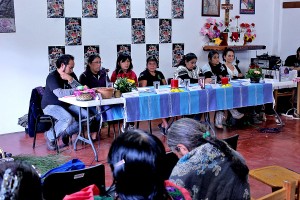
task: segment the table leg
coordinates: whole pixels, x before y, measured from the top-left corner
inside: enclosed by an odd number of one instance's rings
[[[79,132],[77,137],[74,143],[74,150],[77,150],[77,143],[79,139],[80,141],[82,137],[81,134],[83,134],[82,131],[82,120],[81,111],[81,107],[79,110]]]
[[[87,131],[88,139],[87,144],[88,142],[91,146],[93,150],[95,157],[95,159],[98,163],[98,155],[93,143],[93,142],[90,135],[90,120],[89,111],[89,107],[87,107]]]
[[[211,130],[212,134],[211,134],[215,139],[216,137],[216,135],[214,130],[211,125],[210,121],[210,117],[209,112],[205,112],[207,113],[204,113],[205,122],[206,122]]]

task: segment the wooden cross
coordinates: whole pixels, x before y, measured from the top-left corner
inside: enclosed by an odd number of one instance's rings
[[[229,24],[229,11],[233,9],[233,4],[230,4],[230,0],[225,0],[225,4],[222,4],[222,9],[225,9],[225,25],[226,23]]]

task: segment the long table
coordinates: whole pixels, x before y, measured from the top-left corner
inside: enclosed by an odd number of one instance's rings
[[[205,90],[189,91],[185,89],[183,92],[163,94],[157,94],[150,92],[140,93],[139,97],[133,97],[125,98],[126,121],[129,122],[148,120],[178,116],[195,114],[221,110],[251,106],[260,105],[273,102],[273,88],[271,83],[262,84],[258,83],[246,85],[242,85],[238,80],[237,82],[232,82],[232,87],[224,87],[214,88],[210,85],[207,85]]]

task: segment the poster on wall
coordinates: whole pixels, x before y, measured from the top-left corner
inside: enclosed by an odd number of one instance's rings
[[[0,0],[0,33],[7,33],[16,32],[15,21],[14,5],[14,1],[12,0]]]
[[[159,44],[146,44],[146,58],[151,57],[149,56],[153,56],[157,59],[158,63],[157,63],[159,67]]]
[[[116,17],[119,18],[129,18],[131,17],[130,8],[130,0],[116,0]]]
[[[158,10],[159,4],[158,0],[144,0],[146,1],[145,4],[145,12],[146,18],[158,18]]]
[[[159,42],[162,43],[171,43],[172,41],[172,23],[171,19],[159,19]]]
[[[131,44],[120,44],[118,45],[117,46],[117,56],[119,56],[119,54],[126,54],[130,56],[131,56]]]
[[[86,45],[88,46],[84,46],[84,69],[85,69],[88,63],[88,58],[92,55],[100,55],[100,50],[99,45]]]
[[[177,66],[180,62],[182,59],[184,55],[184,44],[182,43],[173,43],[172,46],[172,67],[177,67]]]
[[[64,0],[47,0],[47,18],[64,18]]]
[[[240,14],[255,14],[255,0],[240,0]]]
[[[65,41],[66,45],[81,45],[82,43],[82,38],[81,40],[82,35],[81,30],[81,18],[65,18]]]
[[[138,44],[145,43],[145,19],[143,18],[132,18],[132,23],[131,27],[132,33],[132,43],[134,44]]]
[[[49,66],[49,73],[57,69],[56,64],[57,59],[61,56],[65,54],[65,47],[63,46],[48,46],[48,50]]]
[[[171,5],[172,13],[171,11],[172,15],[172,18],[175,19],[183,19],[184,17],[184,0],[172,0],[172,7]]]
[[[98,0],[82,0],[82,17],[85,18],[97,18],[98,16]]]

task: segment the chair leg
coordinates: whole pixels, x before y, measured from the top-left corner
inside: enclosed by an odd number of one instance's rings
[[[111,124],[112,123],[108,122],[108,135],[110,138],[110,128]]]
[[[116,134],[115,125],[114,123],[112,124],[113,126],[114,140],[116,138]]]
[[[53,130],[53,134],[55,139],[54,140],[55,145],[57,153],[58,154],[59,154],[59,150],[58,139],[56,136],[54,125],[54,123],[55,123],[53,118],[51,116],[51,127]]]
[[[33,147],[34,150],[35,148],[36,138],[37,126],[39,121],[39,117],[37,117],[35,125],[34,134]]]
[[[139,129],[139,121],[137,121],[136,125],[136,129]]]
[[[149,132],[151,135],[152,133],[152,131],[151,120],[148,120]]]

